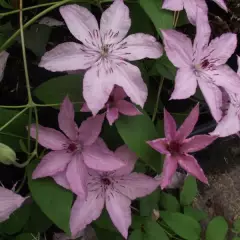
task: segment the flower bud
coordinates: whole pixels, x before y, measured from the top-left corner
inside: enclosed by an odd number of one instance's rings
[[[8,146],[4,144],[0,143],[0,162],[7,165],[11,165],[12,163],[16,161],[16,154],[13,149],[12,149]]]

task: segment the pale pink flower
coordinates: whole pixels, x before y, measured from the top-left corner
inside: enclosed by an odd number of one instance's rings
[[[0,51],[0,81],[2,81],[4,74],[4,70],[6,66],[7,60],[9,55],[6,51],[2,51],[1,53]]]
[[[240,92],[240,77],[230,67],[225,64],[229,57],[233,54],[237,44],[237,39],[236,34],[228,33],[224,34],[219,37],[214,39],[209,43],[210,36],[211,32],[207,15],[200,10],[199,8],[197,18],[197,32],[193,46],[190,39],[185,35],[179,32],[172,30],[164,30],[162,31],[164,38],[165,48],[167,55],[174,65],[179,69],[176,76],[175,83],[175,88],[170,99],[184,99],[192,96],[195,92],[198,84],[203,94],[213,116],[218,123],[222,117],[222,91],[218,88],[220,86],[227,91],[230,91],[236,93]]]
[[[141,76],[140,70],[135,66],[125,61],[133,61],[145,58],[159,58],[162,54],[162,47],[153,36],[147,34],[139,33],[130,35],[124,39],[131,25],[131,20],[129,16],[129,10],[122,0],[116,0],[103,13],[100,22],[100,30],[97,21],[93,14],[87,9],[78,5],[68,5],[60,8],[60,12],[66,23],[70,31],[82,44],[71,42],[67,42],[59,45],[49,52],[44,55],[39,66],[43,67],[51,71],[67,71],[83,69],[87,69],[83,81],[83,96],[88,106],[95,116],[99,110],[103,108],[115,84],[122,87],[133,102],[143,107],[147,97],[147,88]]]
[[[190,22],[195,25],[196,23],[197,11],[197,7],[202,7],[206,12],[207,10],[207,6],[205,2],[205,0],[164,0],[163,6],[163,9],[166,9],[174,11],[180,11],[184,9],[186,10],[187,15]],[[213,1],[226,11],[228,11],[227,7],[224,0],[213,0]]]
[[[78,197],[72,208],[70,220],[70,228],[73,236],[83,229],[89,224],[100,216],[105,204],[106,204],[106,208],[113,223],[118,230],[126,239],[128,235],[128,229],[131,224],[131,200],[148,195],[156,189],[159,183],[155,179],[140,173],[131,173],[137,159],[136,155],[128,149],[126,145],[125,145],[118,148],[114,154],[127,164],[125,166],[115,171],[109,172],[104,172],[89,170],[88,189],[88,196],[85,201]]]
[[[184,122],[178,130],[176,130],[176,123],[172,116],[164,109],[164,122],[165,138],[153,140],[147,142],[151,147],[162,154],[166,155],[164,162],[163,172],[161,178],[161,182],[160,184],[162,189],[166,188],[172,181],[173,176],[176,171],[178,164],[190,174],[194,176],[202,182],[207,183],[207,179],[197,161],[194,157],[188,154],[203,149],[214,141],[218,137],[207,135],[198,135],[187,139],[188,136],[192,131],[197,122],[199,115],[199,107],[200,106],[196,105]]]
[[[24,198],[18,194],[14,193],[14,192],[3,187],[0,187],[0,222],[2,222],[8,219],[11,214],[16,210],[21,207],[26,198]]]
[[[225,137],[233,134],[237,134],[240,130],[240,94],[236,94],[228,91],[228,99],[226,95],[225,99],[224,104],[225,105],[229,106],[227,110],[225,110],[226,113],[218,124],[216,128],[211,134],[212,135],[216,135],[220,137]],[[240,57],[238,57],[238,73],[240,77]]]
[[[99,136],[102,126],[104,118],[104,114],[89,118],[81,123],[79,129],[74,121],[74,108],[68,97],[66,97],[63,102],[58,117],[59,127],[66,135],[54,129],[41,126],[38,126],[38,142],[45,147],[52,150],[51,152],[44,156],[33,173],[33,179],[41,178],[49,176],[53,177],[58,184],[68,189],[70,189],[76,194],[83,197],[86,197],[87,191],[87,170],[86,165],[91,168],[103,171],[111,171],[121,167],[125,164],[115,157],[114,158],[114,153],[109,150],[104,142]],[[36,138],[36,126],[33,124],[30,129],[30,133],[33,138]]]
[[[130,116],[134,116],[142,114],[133,104],[125,100],[124,100],[127,96],[125,92],[122,87],[116,86],[115,86],[106,104],[105,103],[105,108],[107,109],[106,113],[106,117],[110,125],[112,125],[119,117],[119,113],[125,115]],[[82,112],[89,112],[90,110],[87,105],[86,102],[81,109]]]

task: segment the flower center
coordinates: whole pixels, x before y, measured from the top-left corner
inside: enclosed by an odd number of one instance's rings
[[[110,186],[111,182],[108,178],[103,178],[102,181],[103,184],[108,186],[109,184]]]
[[[170,154],[176,154],[180,152],[180,148],[181,146],[178,142],[174,142],[174,140],[172,143],[171,141],[167,147],[168,151],[172,153]]]
[[[208,67],[210,63],[209,62],[206,58],[201,64],[201,68],[204,69]]]
[[[104,45],[103,45],[101,49],[101,56],[105,58],[106,57],[108,56],[109,50],[108,46]]]
[[[67,147],[68,151],[72,152],[79,151],[83,150],[82,149],[82,145],[79,143],[72,142],[68,145],[68,149]]]

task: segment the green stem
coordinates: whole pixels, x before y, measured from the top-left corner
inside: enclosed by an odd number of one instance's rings
[[[26,108],[24,109],[17,114],[11,119],[0,128],[0,132],[8,126],[15,120],[23,114],[28,108]]]
[[[30,154],[31,146],[31,142],[30,129],[32,122],[32,108],[29,108],[29,112],[28,115],[29,113],[28,118],[28,136],[27,141],[28,139],[27,144],[27,150],[29,154],[28,155]]]
[[[36,155],[36,151],[33,151],[26,162],[23,163],[13,162],[13,165],[19,168],[25,168],[31,161]]]
[[[59,1],[56,2],[46,3],[33,6],[27,7],[28,8],[23,8],[22,11],[25,11],[34,9],[42,7],[44,7],[52,5],[59,3]],[[3,17],[17,13],[21,12],[19,11],[21,10],[12,10],[12,11],[1,13],[0,12],[0,17]]]
[[[0,105],[0,108],[7,108],[16,109],[21,108],[25,108],[30,107],[28,105],[24,105],[14,106]]]
[[[26,28],[32,24],[37,20],[49,12],[58,7],[62,5],[72,1],[73,0],[64,0],[60,2],[51,6],[35,16],[25,24],[22,26],[22,30]],[[0,51],[3,50],[5,50],[12,41],[21,33],[21,29],[18,29],[6,42],[2,45]]]
[[[162,88],[163,86],[164,81],[164,77],[162,77],[161,80],[161,82],[160,82],[157,95],[157,99],[155,105],[153,114],[152,119],[153,123],[154,122],[157,114],[159,102]]]
[[[20,191],[23,187],[25,183],[27,176],[27,172],[25,168],[24,176],[23,179],[22,179],[20,184],[16,191],[14,192],[19,193]]]
[[[28,140],[27,139],[26,137],[25,139],[25,137],[10,133],[2,132],[0,132],[0,135],[4,135],[17,138],[20,139]]]

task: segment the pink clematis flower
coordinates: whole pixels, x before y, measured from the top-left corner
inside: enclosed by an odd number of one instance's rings
[[[196,105],[184,122],[180,128],[176,131],[176,122],[168,112],[164,109],[164,126],[165,134],[166,138],[162,139],[158,139],[146,142],[153,148],[160,153],[167,155],[164,162],[163,172],[161,176],[161,180],[160,184],[162,189],[166,188],[170,184],[172,183],[172,179],[177,168],[178,164],[190,174],[194,176],[201,181],[208,184],[208,181],[197,161],[194,157],[188,154],[203,149],[214,141],[218,137],[207,135],[198,135],[187,139],[187,137],[192,131],[194,127],[197,122],[199,114],[199,107],[200,106]]]
[[[6,51],[2,51],[1,53],[0,51],[0,81],[2,81],[4,74],[4,70],[6,66],[7,60],[9,56],[9,55]]]
[[[205,2],[205,0],[164,0],[164,2],[162,6],[163,9],[166,9],[174,11],[180,11],[184,9],[186,10],[187,15],[190,22],[194,25],[196,24],[197,10],[198,7],[202,7],[203,10],[207,12],[207,6]],[[226,11],[228,11],[227,7],[224,0],[213,0],[213,1]]]
[[[107,108],[106,114],[106,118],[107,118],[110,125],[112,125],[119,117],[119,113],[129,116],[134,116],[142,114],[133,104],[123,99],[127,97],[127,96],[125,92],[122,87],[116,86],[115,86],[106,104],[105,105],[106,110]],[[81,110],[83,112],[89,112],[90,110],[85,102]]]
[[[225,137],[233,134],[237,134],[240,130],[240,94],[235,94],[231,92],[228,92],[228,97],[229,98],[225,97],[224,105],[228,106],[228,108],[226,111],[226,113],[218,124],[216,128],[211,134],[212,135],[217,135],[220,137]],[[238,57],[238,73],[240,77],[240,57]]]
[[[81,124],[79,129],[74,121],[74,111],[73,106],[68,97],[66,97],[63,102],[58,117],[59,127],[65,134],[65,135],[60,132],[53,129],[40,126],[38,128],[38,142],[45,147],[52,150],[51,152],[45,155],[32,174],[33,179],[41,178],[49,176],[53,177],[58,184],[66,188],[71,190],[76,194],[83,197],[86,197],[87,191],[87,167],[102,171],[111,171],[121,167],[125,164],[115,157],[114,158],[114,153],[109,150],[101,138],[98,137],[100,133],[104,118],[104,114],[89,118]],[[36,126],[32,125],[30,129],[30,133],[33,138],[36,138]]]
[[[214,39],[208,45],[211,32],[207,16],[199,7],[197,18],[197,32],[193,47],[191,40],[185,35],[179,32],[172,30],[164,30],[162,31],[164,38],[165,48],[167,55],[174,65],[179,69],[176,76],[175,83],[175,88],[170,99],[184,99],[192,96],[195,92],[198,84],[203,94],[213,116],[218,123],[222,117],[222,112],[221,108],[222,104],[222,92],[219,87],[219,86],[226,90],[235,93],[240,92],[240,76],[225,64],[229,57],[233,54],[237,44],[236,34],[228,33]]]
[[[114,154],[127,164],[125,166],[115,171],[109,172],[104,172],[89,170],[88,189],[88,197],[85,201],[78,197],[72,208],[70,220],[70,228],[73,236],[75,235],[100,216],[105,203],[106,204],[106,208],[113,223],[125,239],[128,235],[128,229],[131,224],[131,208],[130,210],[131,200],[148,195],[156,189],[159,183],[154,179],[141,173],[131,173],[137,159],[136,155],[128,149],[126,145],[125,145],[118,148]]]
[[[26,198],[24,198],[18,194],[14,193],[14,192],[3,187],[0,187],[0,222],[2,222],[8,219],[11,214],[16,210],[21,207]]]
[[[133,61],[145,58],[159,58],[162,54],[162,47],[153,36],[147,34],[139,33],[130,35],[124,39],[131,25],[131,20],[129,16],[129,10],[122,0],[116,0],[103,12],[100,23],[100,30],[96,19],[92,13],[86,8],[76,5],[68,5],[60,8],[60,12],[73,36],[84,44],[83,45],[73,42],[69,42],[61,44],[45,54],[42,59],[39,66],[43,67],[51,71],[69,71],[83,69],[87,69],[83,81],[83,96],[88,106],[95,116],[99,110],[103,108],[115,84],[122,87],[133,102],[143,107],[147,97],[147,89],[146,85],[143,81],[140,70],[135,66],[124,60]]]

